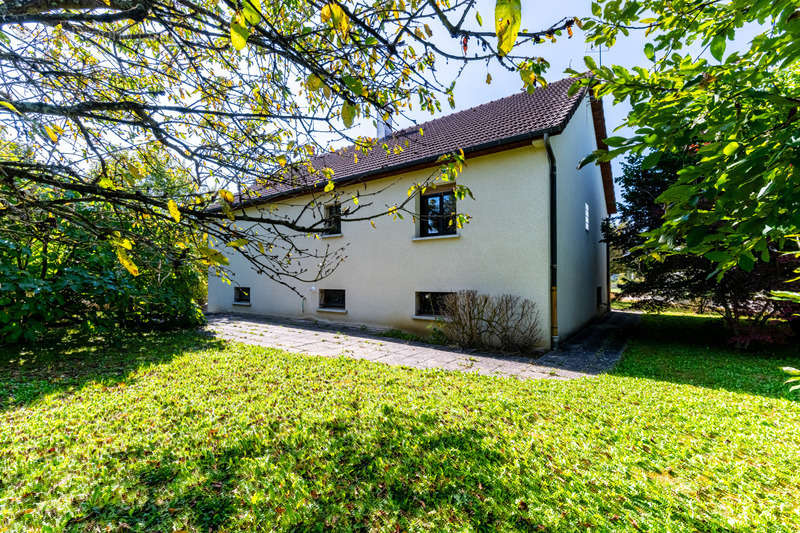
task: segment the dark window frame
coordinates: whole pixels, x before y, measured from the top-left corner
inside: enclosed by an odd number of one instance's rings
[[[326,225],[323,234],[326,235],[336,235],[341,234],[341,204],[337,203],[325,205],[325,219]]]
[[[456,203],[455,192],[451,189],[441,191],[437,191],[420,195],[420,229],[419,233],[421,237],[430,237],[444,235],[453,235],[457,233],[457,229],[456,218],[457,210],[453,210],[451,214],[442,213],[446,195],[452,197],[452,203],[455,209]],[[430,198],[439,198],[439,213],[433,214],[429,212],[430,207],[428,201]],[[429,226],[429,221],[433,221],[434,228],[433,232]]]
[[[441,300],[450,295],[454,294],[454,292],[430,291],[417,291],[415,294],[416,298],[415,315],[420,316],[442,316],[443,303]]]
[[[251,287],[234,287],[234,303],[247,304],[251,303]]]
[[[320,289],[319,294],[319,309],[338,309],[342,310],[346,309],[346,289]],[[337,298],[341,295],[341,299]]]

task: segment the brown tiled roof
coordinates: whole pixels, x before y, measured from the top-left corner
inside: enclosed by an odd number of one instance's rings
[[[327,167],[334,171],[333,180],[337,183],[374,179],[400,172],[435,164],[439,157],[462,149],[467,157],[523,145],[546,134],[558,134],[563,130],[586,92],[584,87],[571,97],[568,90],[574,82],[574,78],[565,78],[529,93],[522,92],[395,132],[390,136],[379,140],[378,145],[369,152],[357,151],[355,159],[353,146],[317,157],[311,162],[316,169]],[[269,188],[254,188],[243,203],[251,205],[280,197],[308,192],[325,181],[295,176],[285,184],[270,183]],[[388,154],[381,146],[384,142],[391,148],[401,146],[402,152]]]

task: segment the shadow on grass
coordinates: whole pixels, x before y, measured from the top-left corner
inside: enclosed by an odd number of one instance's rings
[[[113,335],[74,339],[55,345],[0,347],[0,410],[23,406],[45,395],[77,389],[89,382],[98,382],[111,385],[121,382],[140,367],[169,361],[185,352],[224,346],[224,342],[211,338],[195,329],[166,333],[120,332]]]
[[[381,529],[390,525],[405,531],[414,520],[429,520],[432,514],[467,520],[475,529],[512,521],[524,529],[537,526],[513,505],[496,515],[497,507],[487,503],[514,501],[513,480],[498,474],[502,464],[513,462],[502,450],[492,449],[490,435],[474,429],[445,428],[434,416],[409,416],[385,406],[384,416],[366,432],[354,418],[334,419],[304,427],[302,432],[276,438],[267,427],[261,434],[241,439],[215,453],[177,464],[173,456],[165,456],[143,468],[131,482],[140,486],[143,493],[135,506],[116,504],[96,506],[88,500],[82,504],[83,515],[66,524],[67,530],[115,528],[123,524],[137,530],[171,530],[176,527],[208,531],[252,527],[275,530],[306,531],[341,530],[345,531]],[[253,466],[261,460],[274,467],[263,470]],[[244,514],[249,517],[246,524],[237,523]],[[313,444],[325,442],[321,448]]]
[[[669,382],[798,401],[800,396],[789,392],[789,388],[784,382],[788,376],[779,369],[784,366],[800,366],[800,343],[745,351],[730,346],[727,342],[727,335],[721,319],[712,317],[684,315],[644,315],[641,322],[632,332],[628,346],[620,362],[613,371],[614,375],[649,379]]]

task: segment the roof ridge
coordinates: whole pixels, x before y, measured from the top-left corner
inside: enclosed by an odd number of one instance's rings
[[[433,123],[446,118],[459,116],[468,112],[474,111],[484,107],[497,104],[500,102],[514,98],[527,93],[521,90],[512,94],[493,100],[476,105],[469,108],[443,115],[439,117],[432,118],[422,123],[414,124],[392,132],[390,135],[377,139],[378,141],[392,137],[397,134],[422,128],[424,132],[423,126]],[[526,94],[533,94],[537,91],[547,91],[551,86],[559,84],[570,80],[577,81],[578,77],[570,76],[552,82],[548,82],[546,86],[537,89],[532,93]],[[348,145],[348,148],[353,145]]]

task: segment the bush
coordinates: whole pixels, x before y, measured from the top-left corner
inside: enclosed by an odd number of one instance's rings
[[[120,227],[125,229],[124,242],[139,267],[136,276],[121,264],[120,251],[114,245],[116,231],[99,235],[91,228],[45,211],[28,211],[23,215],[0,217],[0,345],[21,342],[55,341],[67,331],[88,334],[111,331],[117,328],[156,329],[196,326],[204,320],[199,302],[203,297],[206,267],[191,258],[192,243],[180,225],[173,222],[144,221],[134,213],[100,202],[79,203],[75,210],[84,218],[104,227]],[[142,185],[169,194],[186,185],[166,173],[162,175],[147,176]],[[26,192],[32,196],[46,196],[56,194],[51,190],[30,186]]]
[[[515,352],[526,352],[541,346],[542,340],[540,333],[540,314],[533,301],[509,294],[497,296],[480,294],[473,290],[464,290],[448,296],[444,299],[443,319],[440,325],[442,333],[452,342],[463,348],[488,349]]]

